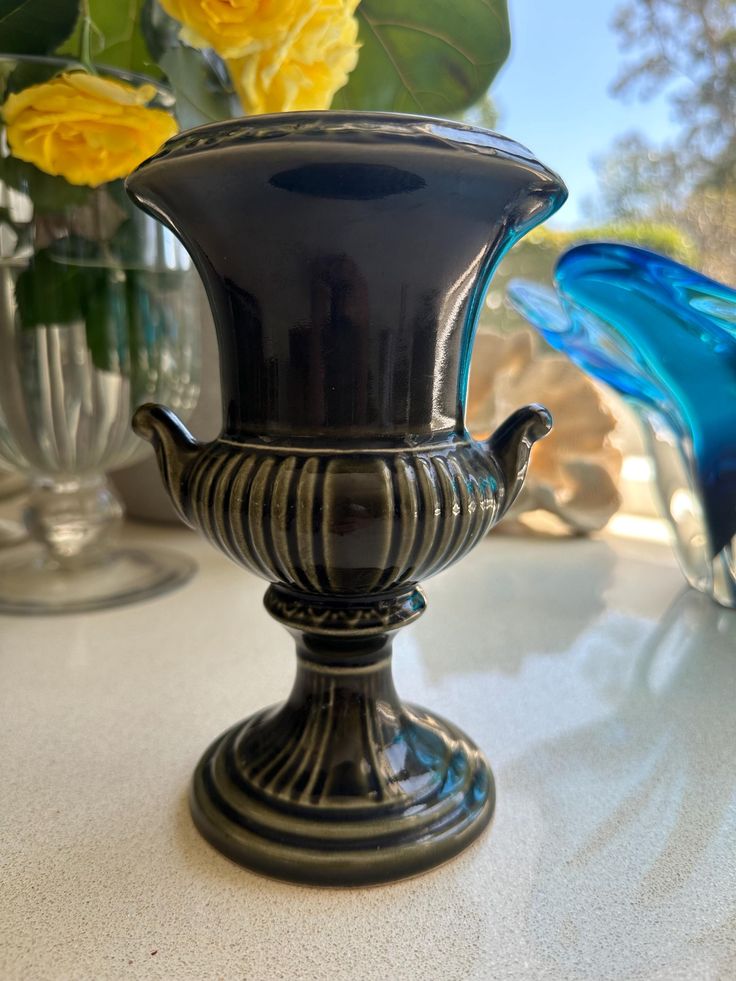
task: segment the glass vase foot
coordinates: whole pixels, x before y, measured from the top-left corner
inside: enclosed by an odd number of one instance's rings
[[[179,587],[188,581],[196,570],[196,563],[186,555],[160,548],[118,548],[103,552],[96,561],[68,567],[48,559],[45,553],[35,545],[17,550],[0,561],[0,614],[43,615],[87,612],[115,607],[151,598]]]
[[[196,826],[209,842],[233,860],[257,872],[285,880],[314,885],[347,886],[375,884],[419,874],[457,855],[479,836],[491,820],[495,802],[494,778],[482,753],[462,731],[440,717],[400,701],[392,684],[390,664],[390,638],[386,635],[355,641],[304,636],[298,643],[298,678],[287,702],[260,712],[221,735],[208,749],[195,771],[189,803]]]

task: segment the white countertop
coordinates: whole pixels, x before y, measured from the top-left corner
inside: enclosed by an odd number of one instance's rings
[[[207,744],[228,725],[288,693],[293,669],[291,640],[260,606],[265,586],[184,530],[130,525],[130,540],[163,542],[195,555],[201,570],[188,586],[163,598],[105,613],[59,618],[0,618],[0,979],[95,979],[450,981],[501,979],[693,981],[736,978],[736,615],[687,590],[667,548],[613,540],[548,541],[494,536],[426,586],[430,610],[396,639],[395,676],[400,693],[461,724],[489,756],[497,780],[498,802],[493,827],[475,846],[449,864],[411,881],[368,889],[309,889],[262,879],[229,862],[201,839],[189,819],[185,794],[192,769]]]

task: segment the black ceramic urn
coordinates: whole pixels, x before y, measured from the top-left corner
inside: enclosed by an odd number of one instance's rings
[[[454,725],[398,700],[389,671],[392,631],[416,618],[426,605],[418,583],[463,556],[505,512],[521,488],[532,443],[549,430],[549,414],[539,406],[522,407],[485,443],[474,442],[465,430],[464,407],[475,324],[492,271],[508,246],[562,205],[565,186],[523,147],[496,134],[434,118],[330,112],[257,117],[203,127],[175,138],[127,179],[131,197],[175,232],[191,253],[207,289],[219,340],[223,397],[221,437],[202,446],[165,407],[144,406],[133,424],[155,446],[164,480],[181,516],[235,561],[270,582],[265,606],[297,639],[298,670],[289,699],[236,725],[211,746],[196,769],[191,798],[193,816],[202,833],[217,847],[246,866],[283,878],[314,883],[359,884],[396,878],[430,868],[461,850],[486,827],[494,807],[493,777],[479,749]]]

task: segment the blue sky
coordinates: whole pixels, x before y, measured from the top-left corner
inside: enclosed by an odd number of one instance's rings
[[[638,128],[658,143],[674,131],[669,108],[664,98],[645,103],[615,99],[608,91],[624,57],[609,23],[621,0],[508,0],[512,37],[512,54],[494,82],[491,92],[500,114],[497,129],[531,148],[538,158],[561,174],[571,192],[569,200],[553,223],[562,228],[584,221],[579,209],[583,198],[594,194],[597,185],[590,158],[606,150],[615,135]]]

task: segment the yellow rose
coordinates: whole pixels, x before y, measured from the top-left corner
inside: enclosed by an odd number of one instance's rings
[[[359,0],[319,0],[289,34],[242,57],[227,61],[229,71],[245,112],[251,114],[328,108],[335,94],[347,81],[358,60],[358,25],[354,13]]]
[[[296,23],[302,19],[305,12],[318,4],[318,0],[160,0],[162,6],[167,13],[182,24],[181,38],[194,47],[211,47],[225,58],[240,57],[275,38],[288,34]]]
[[[95,186],[128,175],[137,165],[157,151],[164,141],[177,132],[177,124],[169,112],[145,107],[156,94],[153,85],[143,85],[137,88],[121,82],[105,79],[80,71],[58,75],[47,82],[29,87],[8,97],[2,108],[9,147],[13,155],[34,165],[48,174],[62,176],[71,184]]]

